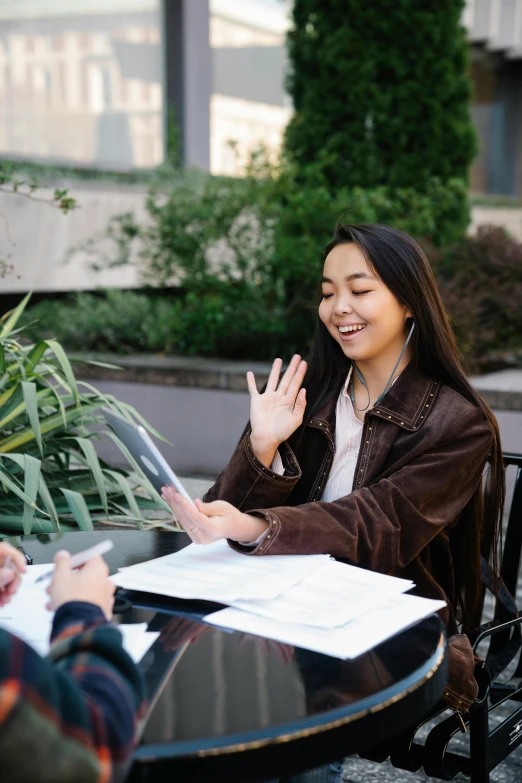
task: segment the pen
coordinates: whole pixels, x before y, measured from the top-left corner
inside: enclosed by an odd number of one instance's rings
[[[73,569],[82,566],[89,560],[99,555],[103,555],[112,549],[114,545],[112,540],[105,540],[97,544],[72,556],[71,559],[71,566]],[[40,576],[35,580],[35,583],[51,578],[54,572],[54,566],[51,570]]]

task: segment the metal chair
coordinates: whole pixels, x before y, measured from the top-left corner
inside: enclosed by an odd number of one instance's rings
[[[417,740],[420,731],[432,720],[443,715],[448,709],[442,704],[419,725],[389,744],[374,749],[363,757],[381,762],[388,758],[395,767],[410,771],[424,770],[427,775],[442,780],[450,780],[460,772],[471,778],[472,783],[489,783],[490,772],[522,743],[522,705],[522,684],[522,620],[515,603],[522,550],[522,455],[504,454],[505,467],[516,466],[516,476],[511,508],[503,543],[501,574],[503,584],[495,601],[494,619],[483,624],[477,632],[468,635],[475,651],[481,643],[489,639],[489,646],[484,662],[476,666],[475,674],[479,687],[478,697],[468,712],[461,716],[454,714],[442,720],[430,730],[424,743]],[[448,748],[450,742],[459,732],[469,730],[470,740],[469,755]],[[499,707],[510,700],[516,704],[511,713],[496,723]],[[487,568],[483,562],[484,601],[490,583]],[[513,673],[500,683],[498,679],[517,661]]]

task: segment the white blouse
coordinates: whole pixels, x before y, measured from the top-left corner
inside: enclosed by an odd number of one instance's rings
[[[351,493],[356,466],[362,437],[363,423],[356,417],[348,390],[352,369],[350,369],[346,382],[338,398],[336,409],[335,444],[335,452],[331,469],[321,500],[322,501],[330,502]],[[278,450],[271,466],[271,470],[279,475],[284,475],[284,469],[281,457]]]

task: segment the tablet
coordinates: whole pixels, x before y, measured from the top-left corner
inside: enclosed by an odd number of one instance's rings
[[[162,486],[173,486],[178,492],[182,496],[193,505],[195,505],[192,499],[176,475],[166,461],[150,437],[145,428],[130,421],[109,409],[104,407],[102,411],[107,422],[111,428],[127,448],[156,490],[161,493]]]

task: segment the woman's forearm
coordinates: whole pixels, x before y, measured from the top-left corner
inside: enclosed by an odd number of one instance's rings
[[[279,447],[280,443],[268,443],[256,438],[251,435],[251,443],[254,454],[256,457],[265,467],[270,468],[273,462],[276,453]]]

